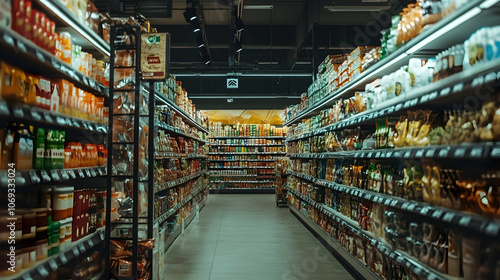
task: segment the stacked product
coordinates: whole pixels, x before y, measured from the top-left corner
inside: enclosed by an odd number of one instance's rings
[[[222,123],[210,122],[210,137],[257,137],[281,137],[286,134],[286,128],[276,128],[275,126],[267,124],[248,124],[226,125],[222,125]]]

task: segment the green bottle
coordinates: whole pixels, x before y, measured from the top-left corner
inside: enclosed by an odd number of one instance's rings
[[[40,170],[44,169],[45,155],[45,131],[43,128],[39,128],[38,127],[36,136],[35,141],[33,168],[36,170]]]

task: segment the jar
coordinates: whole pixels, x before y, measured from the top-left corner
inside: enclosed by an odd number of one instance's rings
[[[46,227],[47,225],[47,208],[36,208],[38,209],[34,209],[34,210],[36,217],[36,222],[37,232],[39,227]]]
[[[52,220],[57,221],[63,220],[69,217],[72,212],[73,198],[74,187],[54,187],[52,190],[52,201],[53,205]]]

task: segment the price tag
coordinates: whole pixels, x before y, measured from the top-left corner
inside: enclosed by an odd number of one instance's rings
[[[461,217],[461,218],[458,223],[459,225],[465,227],[469,226],[470,223],[472,219],[470,216],[465,216]]]
[[[449,212],[445,214],[442,219],[444,222],[448,222],[448,223],[452,222],[453,218],[454,220],[455,214],[453,213]]]
[[[50,267],[52,271],[54,271],[58,270],[59,267],[58,266],[55,260],[53,259],[52,259],[48,261],[49,267]]]
[[[90,170],[91,175],[92,177],[96,177],[97,175],[96,168],[95,170],[94,168]]]
[[[471,152],[470,153],[470,157],[475,158],[481,158],[483,154],[483,149],[482,147],[478,147],[476,148],[472,148]]]
[[[465,148],[457,148],[454,153],[454,157],[459,158],[461,158],[465,156],[466,150]]]
[[[425,157],[430,158],[434,157],[435,151],[434,149],[430,149],[429,151],[428,149],[425,155]]]
[[[32,184],[36,184],[40,183],[41,180],[34,170],[30,170],[28,174],[29,174],[30,180]]]
[[[433,91],[435,92],[430,93],[428,98],[429,100],[429,101],[434,99],[438,96],[438,92],[437,91]]]
[[[420,100],[420,103],[424,103],[428,101],[429,99],[429,94],[422,96]]]
[[[449,153],[449,149],[445,148],[440,150],[438,156],[439,154],[439,157],[443,158],[447,157]]]
[[[370,152],[367,154],[367,158],[371,158],[373,154],[374,153]]]
[[[377,152],[375,155],[375,158],[380,158],[381,154],[381,152]]]
[[[65,170],[61,170],[61,174],[59,175],[61,175],[61,179],[64,180],[69,180],[69,176],[67,171]]]
[[[496,73],[492,72],[494,73],[490,73],[485,76],[485,82],[487,83],[491,83],[495,81],[496,79]]]
[[[37,269],[38,271],[38,272],[42,278],[47,278],[45,277],[49,276],[49,272],[47,270],[44,265],[40,265],[40,267],[39,265]]]
[[[60,177],[57,171],[58,170],[50,170],[50,174],[54,182],[55,181],[60,181]]]
[[[85,178],[85,175],[82,169],[78,169],[77,172],[78,172],[78,176],[81,178]]]
[[[46,61],[46,59],[44,55],[41,51],[37,50],[35,51],[36,53],[36,57],[41,61],[45,63]]]
[[[432,218],[437,219],[441,219],[442,215],[443,215],[443,211],[441,210],[436,210],[436,212],[435,210],[431,216]]]
[[[409,100],[405,102],[403,106],[405,107],[403,108],[407,108],[411,106],[411,101]]]
[[[81,252],[85,252],[86,250],[85,245],[82,243],[80,243],[78,247]]]
[[[17,41],[17,48],[23,52],[27,52],[27,51],[26,47],[24,43],[20,41]]]
[[[61,254],[59,257],[59,258],[61,261],[63,265],[67,264],[68,261],[65,254]]]
[[[416,206],[415,204],[411,204],[408,206],[408,210],[410,211],[414,211]]]
[[[484,84],[484,77],[482,76],[478,77],[476,77],[472,82],[472,87],[476,87],[480,86]]]
[[[85,169],[84,171],[86,176],[89,178],[92,177],[89,169]]]
[[[77,178],[75,173],[74,170],[68,170],[67,172],[72,179],[76,179]]]
[[[7,34],[5,33],[3,36],[3,40],[8,44],[14,46],[15,44],[15,43],[12,37],[11,37]]]
[[[416,158],[422,158],[424,155],[424,150],[418,150],[415,155]]]
[[[415,275],[420,275],[422,273],[422,269],[419,267],[414,267],[413,272]]]
[[[49,182],[51,181],[51,177],[49,175],[46,170],[41,170],[40,173],[44,182]]]
[[[453,87],[453,93],[455,93],[463,91],[464,85],[464,84],[462,81],[461,83],[455,84]]]
[[[395,107],[396,112],[397,111],[401,110],[403,106],[402,103],[398,103]]]
[[[52,117],[50,113],[46,112],[44,112],[44,117],[46,122],[50,123],[54,123],[53,117]]]
[[[420,211],[420,214],[427,216],[429,212],[429,210],[430,210],[428,206],[424,206],[426,207],[422,207]]]
[[[13,113],[14,117],[19,118],[24,118],[24,113],[23,109],[18,107],[14,107],[13,109]]]
[[[397,262],[401,264],[402,264],[405,259],[402,257],[404,256],[398,255],[396,259],[396,263]]]
[[[440,91],[440,95],[441,97],[446,96],[450,93],[451,89],[448,87],[449,88],[445,88]]]
[[[390,204],[391,207],[395,207],[398,203],[398,201],[396,200],[392,200]]]
[[[411,156],[412,151],[410,150],[406,151],[404,154],[404,158],[410,158]]]
[[[72,251],[75,257],[78,257],[80,253],[79,249],[77,247],[73,247]]]
[[[42,116],[43,115],[39,114],[39,112],[35,110],[31,110],[30,112],[31,114],[31,118],[36,121],[40,121],[42,120]]]
[[[57,118],[56,116],[56,120],[57,124],[62,125],[66,125],[66,120],[62,117],[58,116]]]
[[[392,151],[388,151],[385,155],[386,158],[391,158],[393,154],[393,152]]]
[[[389,206],[391,204],[392,200],[390,199],[386,199],[384,203],[385,205]]]
[[[372,195],[368,193],[365,193],[365,197],[364,198],[368,200],[371,200],[372,199]]]
[[[500,231],[500,224],[494,222],[490,222],[486,228],[485,229],[485,233],[491,236],[495,236],[495,237],[499,235]]]

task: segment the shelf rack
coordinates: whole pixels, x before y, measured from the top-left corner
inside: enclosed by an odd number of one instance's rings
[[[471,33],[484,26],[493,26],[498,24],[494,9],[498,4],[498,0],[472,0],[459,7],[452,13],[430,27],[426,29],[413,39],[388,56],[369,68],[358,77],[344,86],[338,89],[326,96],[285,122],[284,126],[288,126],[305,118],[318,114],[320,110],[331,106],[335,100],[347,96],[357,90],[363,90],[365,85],[376,79],[388,74],[394,72],[401,67],[408,64],[410,58],[431,53],[436,55],[436,50],[443,49],[456,44],[463,43]]]

